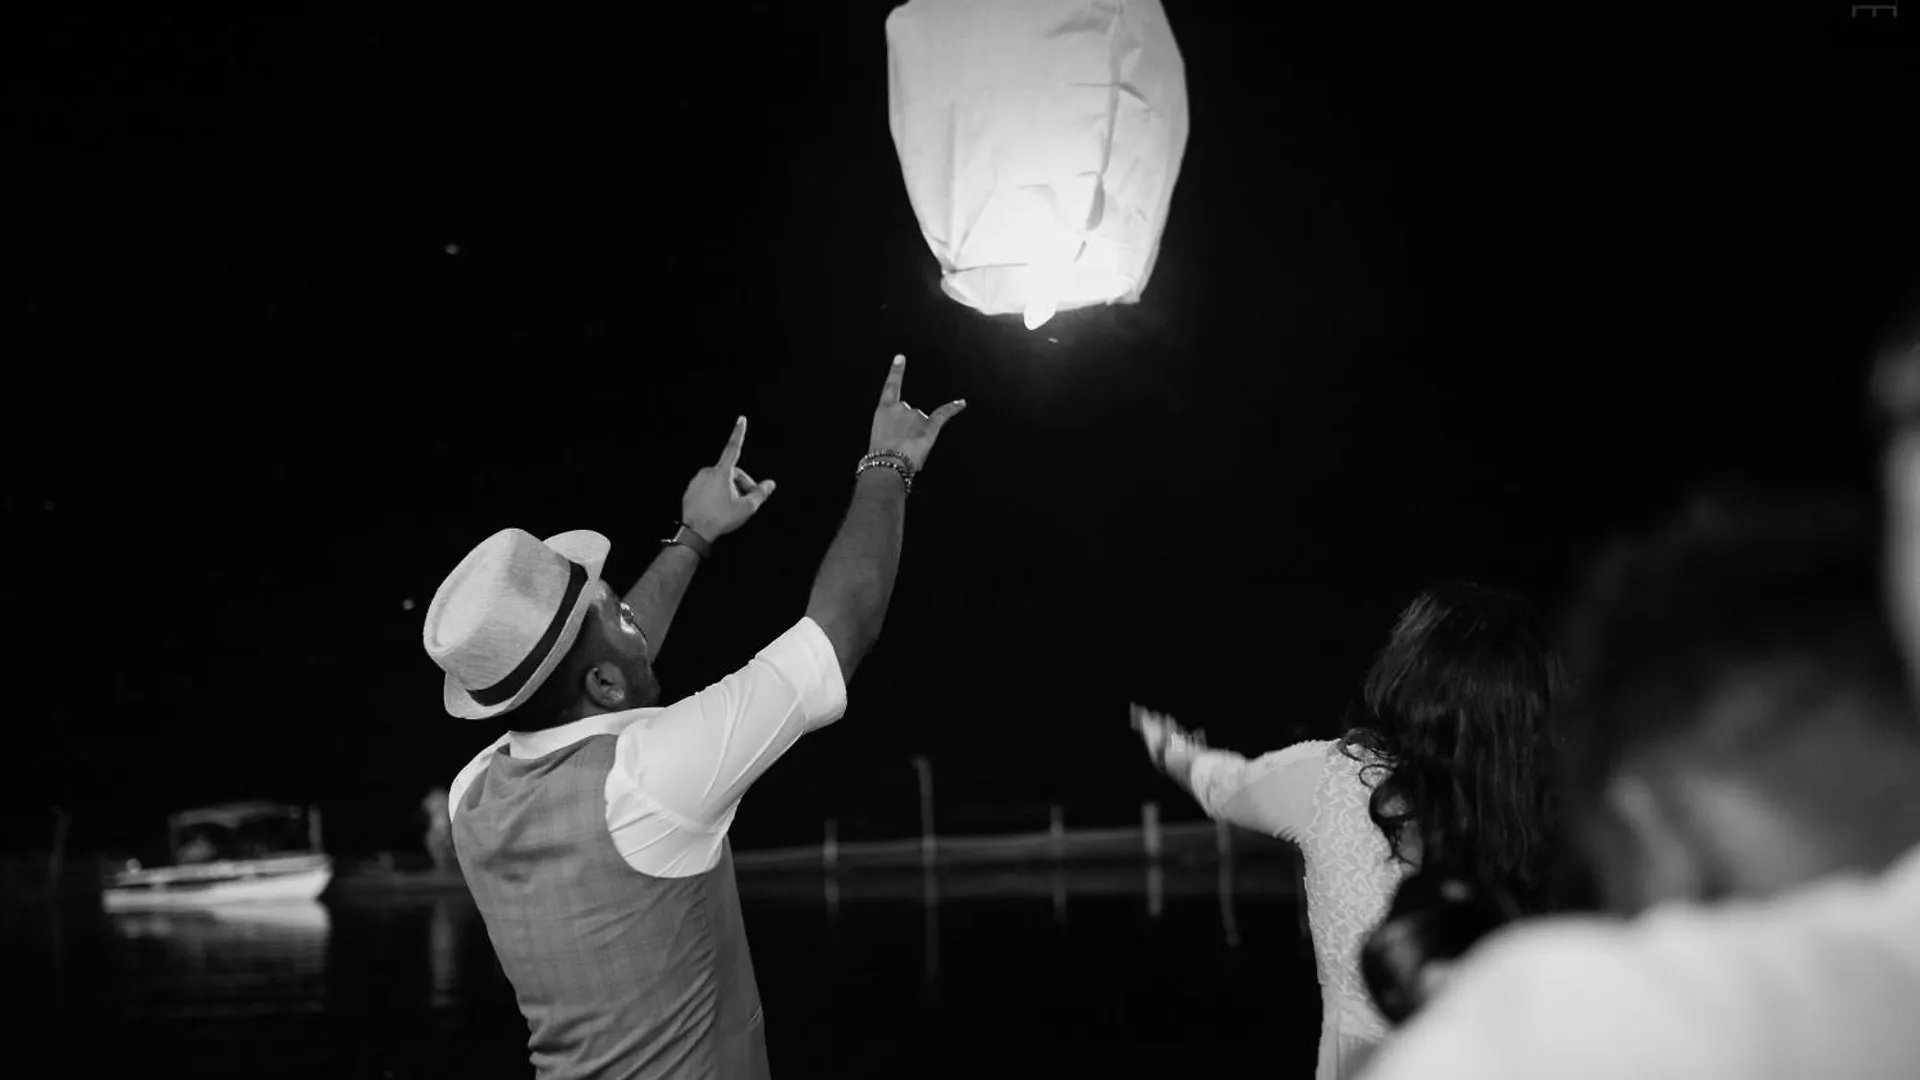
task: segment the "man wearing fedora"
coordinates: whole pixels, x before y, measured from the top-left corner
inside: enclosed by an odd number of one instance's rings
[[[456,857],[530,1028],[530,1055],[538,1076],[755,1080],[769,1075],[761,1012],[726,836],[743,793],[802,735],[843,715],[848,681],[880,632],[897,570],[906,498],[944,423],[965,406],[957,400],[927,415],[901,402],[904,357],[896,357],[886,379],[845,521],[822,561],[805,615],[737,672],[662,708],[651,662],[696,565],[719,538],[744,523],[774,490],[738,469],[746,418],[740,418],[717,464],[699,471],[683,496],[682,523],[643,577],[623,598],[600,579],[611,543],[597,532],[573,531],[540,540],[520,529],[501,530],[475,548],[443,582],[426,614],[425,649],[445,673],[444,705],[454,717],[505,720],[511,729],[460,771],[449,794]]]

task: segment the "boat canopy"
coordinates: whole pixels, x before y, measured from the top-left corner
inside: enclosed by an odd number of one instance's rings
[[[203,824],[212,824],[234,829],[245,823],[258,820],[295,817],[305,812],[303,807],[264,801],[244,801],[186,811],[173,815],[169,820],[170,828],[177,830]]]

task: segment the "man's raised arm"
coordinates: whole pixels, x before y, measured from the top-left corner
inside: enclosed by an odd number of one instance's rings
[[[873,418],[869,453],[861,462],[850,507],[816,577],[806,614],[822,628],[834,649],[844,680],[850,682],[858,665],[877,640],[894,585],[904,527],[904,506],[914,475],[922,468],[944,423],[965,407],[964,399],[939,407],[930,417],[900,400],[906,358],[895,356]]]
[[[748,425],[746,416],[739,417],[717,462],[698,471],[682,495],[680,529],[668,539],[646,572],[624,597],[634,610],[652,659],[656,661],[694,572],[706,549],[749,519],[775,490],[774,480],[755,481],[738,466]]]

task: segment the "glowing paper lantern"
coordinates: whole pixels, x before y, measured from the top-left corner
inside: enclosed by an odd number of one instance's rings
[[[1060,310],[1139,299],[1152,269],[1186,141],[1188,120],[1183,63],[1159,0],[913,0],[888,15],[890,126],[914,212],[943,272],[944,292],[988,315],[1020,312],[1034,329]]]

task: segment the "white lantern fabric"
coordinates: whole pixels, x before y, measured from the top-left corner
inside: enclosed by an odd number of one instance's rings
[[[1188,133],[1188,114],[1183,63],[1160,0],[912,0],[888,16],[890,125],[912,207],[943,272],[943,289],[953,298],[989,315],[1022,313],[1031,329],[1057,311],[1139,299],[1153,267]]]

